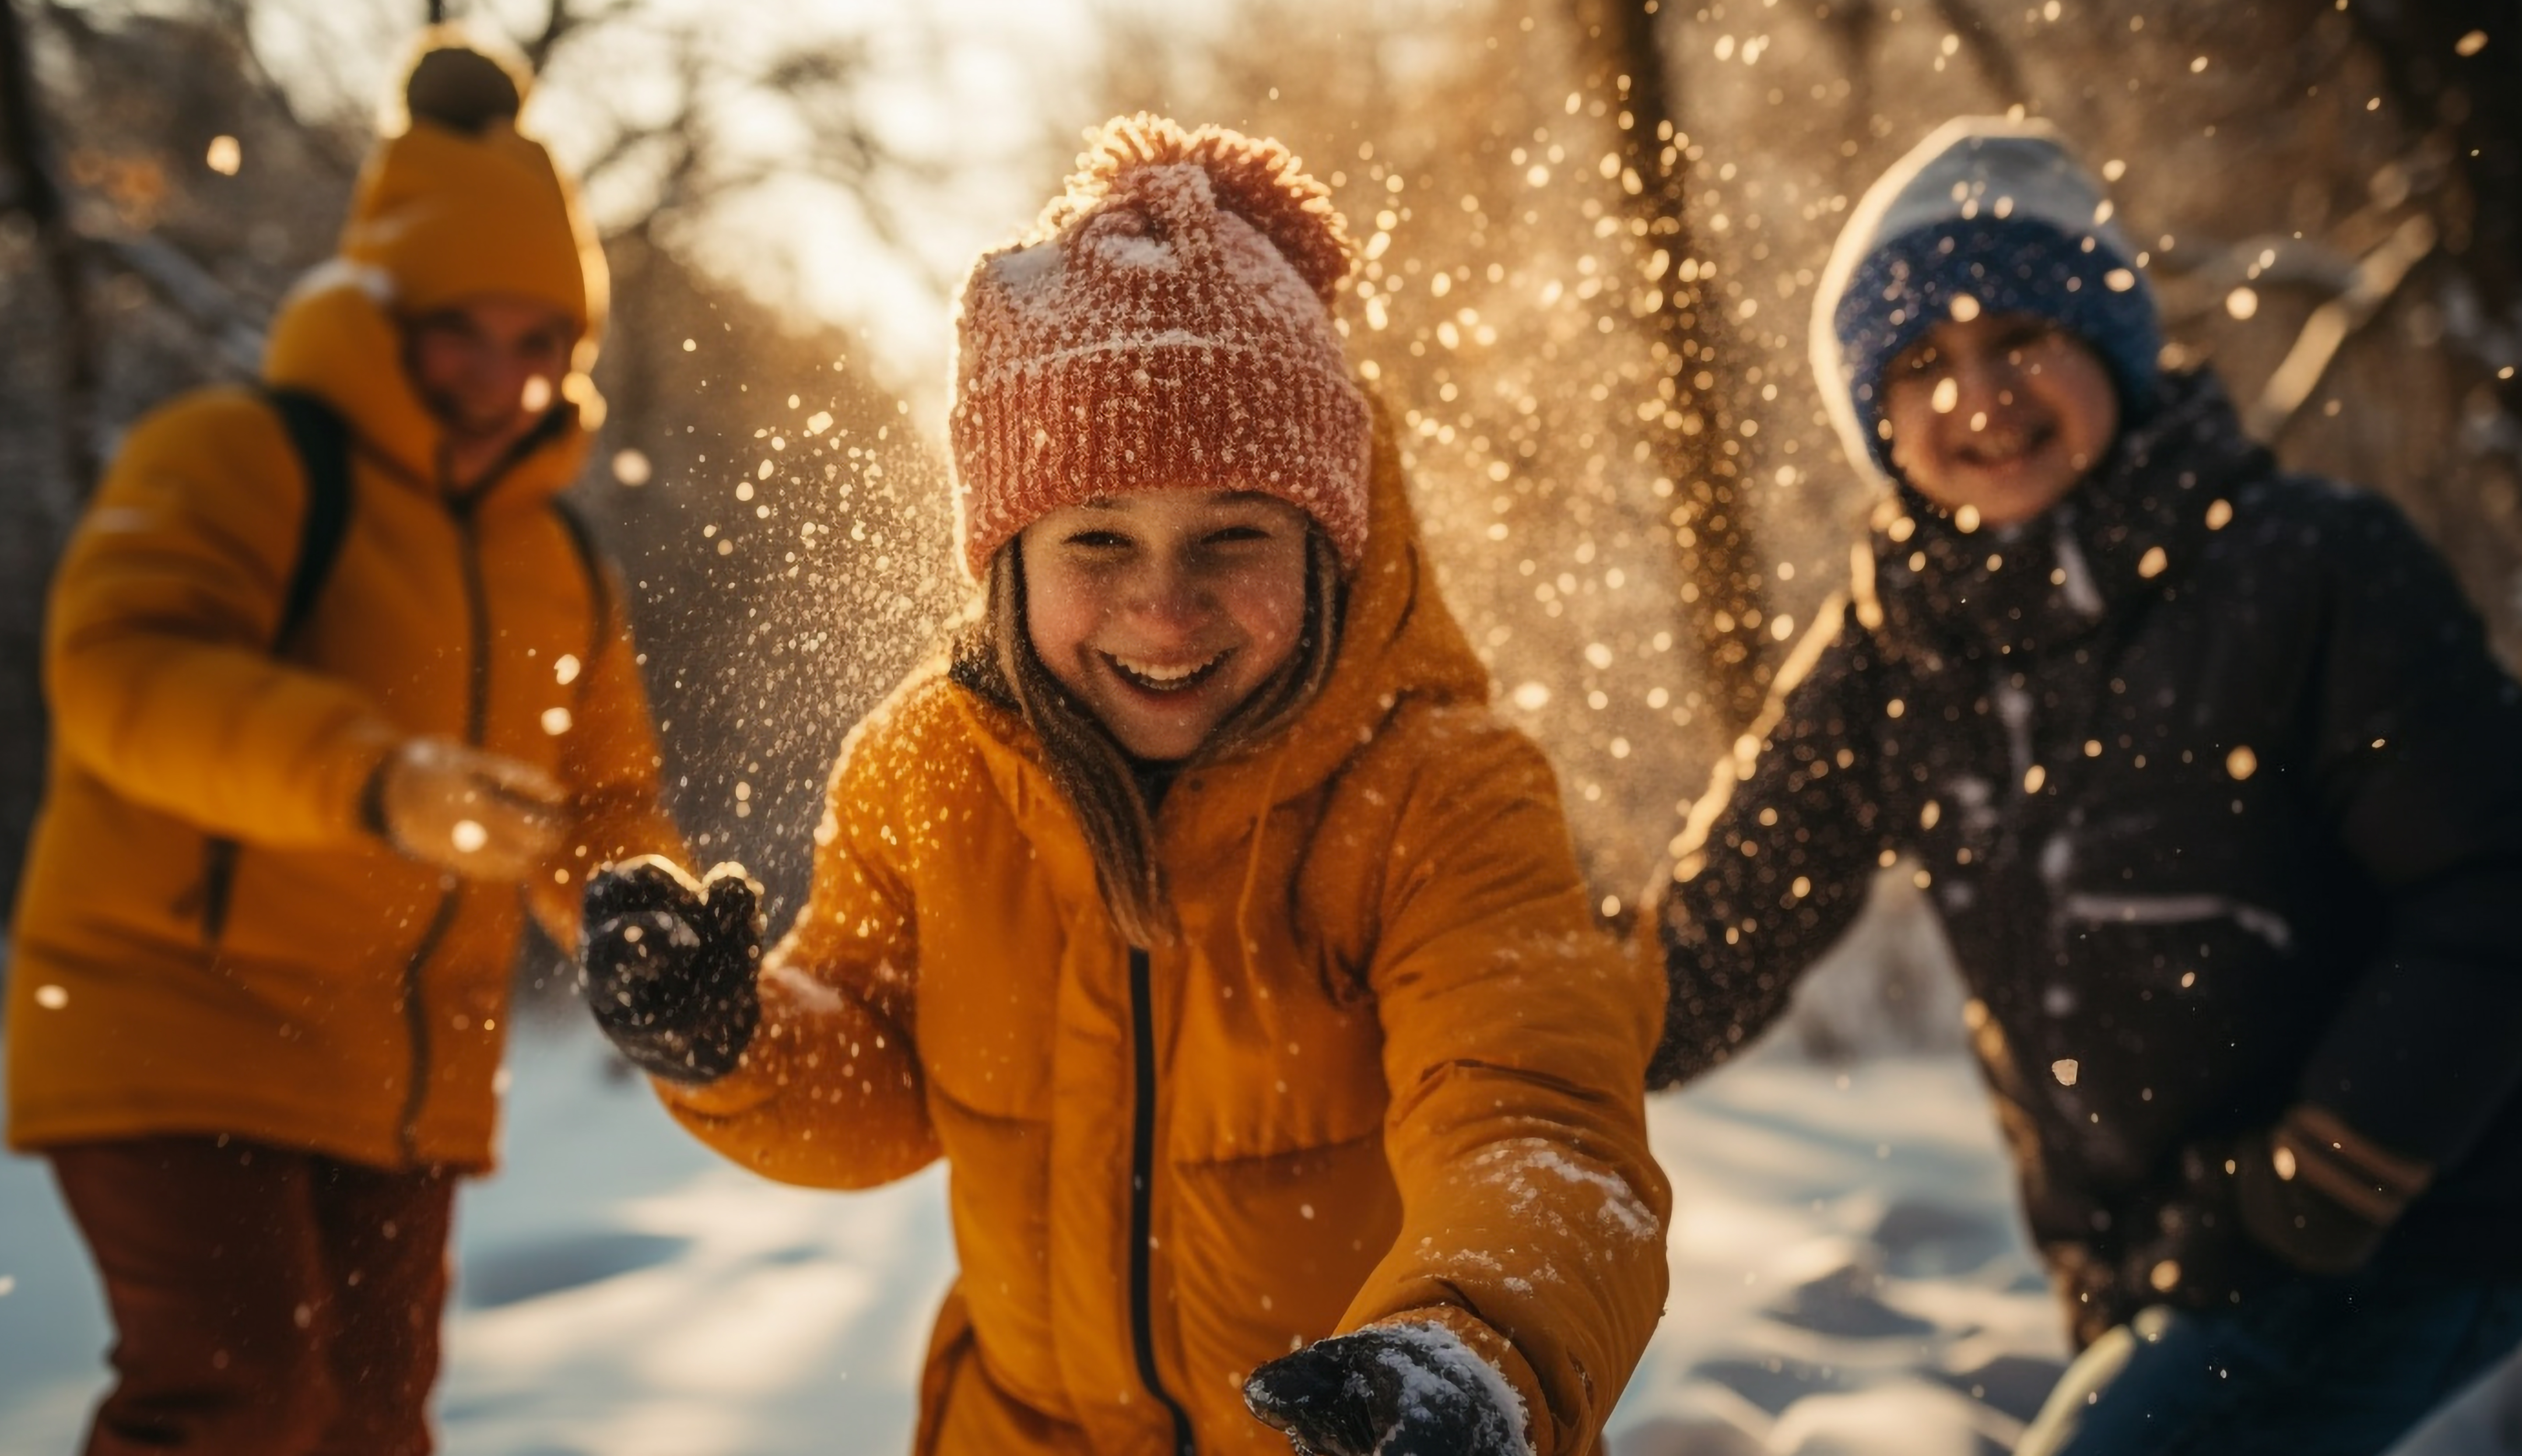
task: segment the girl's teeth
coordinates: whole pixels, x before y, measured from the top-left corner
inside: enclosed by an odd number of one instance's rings
[[[1197,676],[1217,661],[1216,657],[1187,665],[1162,665],[1136,660],[1114,655],[1111,660],[1126,673],[1151,685],[1162,686],[1180,683]]]

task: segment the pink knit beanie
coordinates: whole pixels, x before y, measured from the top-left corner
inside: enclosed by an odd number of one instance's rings
[[[1002,544],[1048,511],[1089,500],[1166,489],[1225,488],[1268,493],[1308,512],[1353,568],[1366,543],[1370,419],[1365,398],[1350,379],[1330,305],[1352,263],[1344,226],[1324,189],[1282,145],[1214,126],[1187,132],[1174,121],[1144,114],[1108,122],[1027,242],[981,258],[962,293],[951,431],[963,559],[976,579]]]

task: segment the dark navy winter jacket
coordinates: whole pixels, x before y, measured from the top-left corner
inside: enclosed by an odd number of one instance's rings
[[[2014,534],[1969,532],[1906,491],[1885,502],[1847,601],[1799,647],[1781,695],[1694,814],[1658,919],[1673,990],[1655,1080],[1682,1080],[1720,1060],[1782,1013],[1796,977],[1848,926],[1878,867],[1905,854],[1922,866],[1969,989],[1971,1035],[2013,1146],[2035,1237],[2055,1262],[2115,1260],[2121,1242],[2180,1190],[2182,1150],[2268,1127],[2295,1101],[2323,1104],[2366,1136],[2441,1169],[2378,1253],[2376,1262],[2473,1277],[2522,1274],[2522,689],[2490,657],[2479,622],[2437,556],[2384,499],[2282,473],[2247,440],[2210,378],[2169,379],[2159,407],[2064,504]]]

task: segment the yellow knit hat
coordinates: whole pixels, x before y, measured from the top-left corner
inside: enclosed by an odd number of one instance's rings
[[[397,311],[421,314],[482,293],[517,294],[549,304],[565,312],[589,337],[600,331],[607,305],[608,276],[601,252],[577,204],[573,188],[541,144],[518,132],[513,123],[527,85],[518,72],[444,26],[422,35],[405,89],[407,120],[403,130],[381,141],[361,172],[340,249],[345,259],[380,269],[393,282]]]

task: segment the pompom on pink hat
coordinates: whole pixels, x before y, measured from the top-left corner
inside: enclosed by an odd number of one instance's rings
[[[977,579],[1002,545],[1046,512],[1091,500],[1163,490],[1217,488],[1267,493],[1306,511],[1353,569],[1366,546],[1371,421],[1366,399],[1351,378],[1330,306],[1353,263],[1344,226],[1326,191],[1280,143],[1144,115],[1110,120],[1027,241],[980,258],[962,293],[951,433],[963,561]]]

